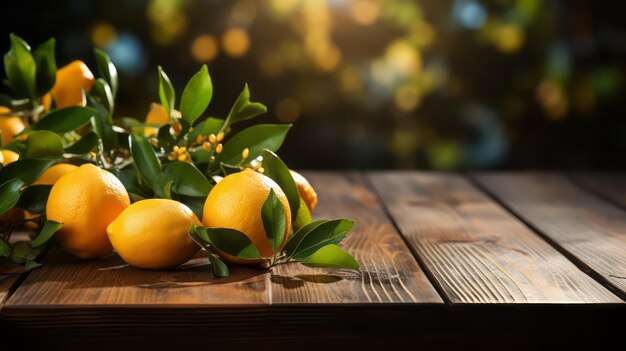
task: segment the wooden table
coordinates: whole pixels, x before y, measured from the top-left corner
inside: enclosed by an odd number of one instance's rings
[[[403,346],[440,348],[472,346],[518,348],[553,346],[596,347],[600,345],[624,345],[626,282],[626,176],[595,174],[521,173],[456,174],[409,171],[360,172],[305,172],[321,198],[315,216],[327,218],[344,217],[357,219],[357,226],[342,245],[360,261],[363,274],[307,268],[296,264],[283,265],[270,272],[241,267],[233,268],[231,278],[213,279],[206,258],[200,255],[181,268],[164,271],[143,271],[128,266],[117,256],[83,262],[55,249],[45,254],[43,267],[26,274],[6,274],[0,277],[0,320],[3,339],[47,347],[88,346],[95,349],[141,345],[149,341],[160,347],[191,345],[221,345],[231,348],[255,346],[291,349],[317,348],[323,345],[347,347],[360,343],[368,348]]]

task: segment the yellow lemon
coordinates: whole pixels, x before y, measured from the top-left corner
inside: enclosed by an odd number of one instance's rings
[[[160,269],[174,267],[182,264],[192,258],[199,248],[187,234],[192,222],[200,226],[200,222],[194,213],[185,205],[177,201],[165,199],[148,199],[135,202],[127,208],[108,226],[107,231],[110,240],[118,254],[129,264],[139,268],[150,269]]]
[[[39,177],[36,181],[31,184],[34,185],[51,185],[55,184],[57,180],[61,178],[64,175],[79,168],[75,165],[64,163],[60,163],[52,166],[45,170]]]
[[[314,189],[310,184],[307,179],[300,174],[290,169],[290,173],[296,184],[298,191],[299,195],[307,205],[308,209],[312,212],[316,206],[318,199],[317,195]]]
[[[49,109],[51,97],[54,99],[57,109],[72,106],[86,106],[86,101],[82,91],[89,92],[95,83],[95,79],[92,73],[84,62],[76,60],[61,68],[57,71],[55,83],[49,95],[43,96],[42,104]]]
[[[13,140],[17,134],[21,133],[26,127],[22,119],[18,116],[6,115],[11,113],[11,110],[3,106],[0,106],[0,130],[2,134],[2,145],[5,145]]]
[[[146,116],[145,123],[152,124],[157,124],[162,125],[170,122],[170,117],[165,109],[161,104],[157,103],[152,103],[150,106],[150,110]],[[158,131],[158,127],[144,127],[144,136],[151,136],[156,135]],[[173,117],[176,119],[180,118],[181,116],[180,112],[176,110],[173,110]],[[175,132],[180,132],[180,125],[176,123],[173,127]]]
[[[13,151],[4,149],[1,152],[3,160],[4,161],[0,162],[3,166],[7,166],[9,164],[18,160],[19,158],[19,154]]]
[[[264,230],[261,214],[261,208],[272,188],[285,209],[287,225],[284,238],[283,245],[286,241],[291,229],[291,219],[289,203],[283,191],[271,178],[250,170],[246,170],[226,176],[212,189],[204,205],[202,222],[204,226],[214,228],[229,228],[238,230],[248,236],[258,250],[262,257],[268,258],[272,256],[273,252]],[[223,254],[223,257],[230,261],[238,263],[252,263]]]
[[[123,185],[114,175],[91,164],[84,164],[77,169],[62,176],[52,187],[46,206],[47,219],[64,223],[63,227],[54,235],[63,248],[80,258],[92,258],[102,256],[112,251],[112,246],[106,232],[106,228],[124,209],[130,205],[129,195]]]

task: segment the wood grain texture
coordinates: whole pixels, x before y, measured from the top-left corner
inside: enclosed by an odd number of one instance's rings
[[[423,263],[423,267],[428,271],[452,305],[467,304],[540,303],[620,303],[619,299],[581,271],[570,261],[460,175],[414,172],[386,172],[370,174],[370,178],[399,228]]]
[[[625,209],[626,209],[626,174],[622,173],[575,173],[568,175],[576,184],[589,190]]]
[[[374,192],[368,188],[364,176],[355,172],[347,174],[312,172],[305,172],[305,176],[312,184],[319,196],[319,203],[313,215],[320,219],[345,218],[356,219],[355,227],[341,245],[345,249],[356,257],[361,265],[362,274],[358,275],[350,272],[341,272],[309,268],[299,264],[277,266],[272,276],[272,304],[276,305],[337,303],[346,304],[399,303],[440,304],[443,302],[421,269],[408,248],[382,209]]]
[[[512,174],[484,174],[476,176],[477,180],[500,201],[562,249],[585,270],[610,288],[623,299],[626,299],[626,212],[592,193],[577,186],[561,175],[553,173],[538,173]]]
[[[5,310],[25,308],[29,309],[65,307],[87,308],[91,306],[111,307],[130,306],[190,305],[215,306],[245,305],[250,306],[269,305],[269,298],[267,285],[268,275],[258,270],[238,267],[232,269],[231,276],[225,279],[217,279],[212,276],[208,261],[201,253],[195,258],[177,269],[154,271],[136,269],[127,265],[115,254],[103,259],[86,261],[77,259],[66,253],[59,251],[52,251],[45,257],[44,266],[32,272],[5,304]]]

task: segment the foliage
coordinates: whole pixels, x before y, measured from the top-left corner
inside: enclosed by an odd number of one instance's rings
[[[54,85],[57,70],[54,52],[55,40],[51,39],[32,51],[27,43],[11,33],[11,48],[4,59],[8,87],[14,92],[8,100],[10,115],[20,117],[27,128],[16,139],[2,147],[20,153],[20,159],[0,169],[0,256],[8,257],[30,269],[39,265],[35,260],[44,246],[64,224],[45,219],[45,206],[51,185],[32,185],[46,169],[57,163],[93,163],[117,176],[128,191],[132,202],[150,198],[167,198],[187,204],[200,218],[204,201],[218,179],[232,173],[249,169],[266,174],[278,184],[287,196],[296,233],[290,236],[284,250],[280,253],[287,225],[285,209],[272,190],[262,210],[263,225],[275,254],[269,261],[269,266],[295,259],[311,266],[358,269],[358,265],[351,256],[334,245],[343,239],[354,223],[347,220],[312,222],[310,214],[300,210],[302,202],[288,168],[275,152],[280,148],[291,126],[284,124],[255,124],[236,132],[233,125],[250,120],[268,111],[263,104],[251,101],[249,88],[246,84],[225,118],[206,117],[206,112],[213,95],[213,84],[206,64],[189,80],[179,100],[169,78],[162,67],[158,66],[159,86],[159,100],[169,118],[168,122],[154,126],[129,117],[114,118],[115,99],[119,86],[117,70],[105,52],[95,49],[98,76],[90,90],[84,91],[86,104],[57,109],[43,102]],[[215,253],[222,252],[244,260],[261,258],[257,250],[245,234],[226,228],[208,228],[191,226],[190,235],[198,245],[207,250],[216,276],[228,275],[228,268]],[[31,241],[10,244],[9,238],[15,227],[34,221],[42,225],[39,234]],[[11,216],[29,211],[35,216]]]

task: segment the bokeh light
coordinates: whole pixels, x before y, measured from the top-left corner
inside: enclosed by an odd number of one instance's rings
[[[237,58],[245,55],[249,48],[250,44],[250,40],[248,35],[246,31],[241,28],[235,27],[229,29],[222,35],[222,44],[224,52],[228,55],[232,57]]]
[[[194,39],[191,45],[191,55],[197,62],[204,63],[208,62],[214,59],[219,53],[219,49],[217,40],[214,36],[207,34],[202,34]]]

